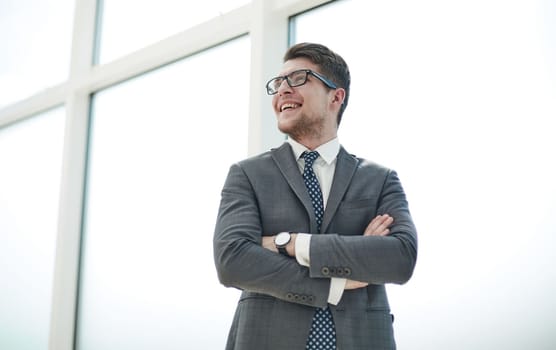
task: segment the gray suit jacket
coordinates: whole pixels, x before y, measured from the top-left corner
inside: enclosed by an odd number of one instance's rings
[[[366,349],[395,349],[391,314],[384,283],[404,283],[411,277],[417,257],[417,236],[402,186],[395,172],[349,154],[341,147],[337,160],[335,173],[322,224],[321,232],[317,232],[317,226],[312,205],[290,145],[285,143],[280,147],[236,164],[231,167],[224,186],[214,236],[214,256],[218,276],[222,284],[242,290],[228,339],[227,349],[254,350],[283,349],[304,349],[315,308],[326,307],[331,277],[342,277],[369,283],[369,287],[345,291],[338,306],[329,305],[335,321],[338,350]],[[261,247],[262,235],[272,235],[283,231],[312,233],[310,252],[310,268],[299,265],[296,260],[270,251]],[[362,236],[365,228],[377,214],[390,214],[395,219],[388,236]]]

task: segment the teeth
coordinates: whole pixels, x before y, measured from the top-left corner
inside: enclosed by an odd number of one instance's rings
[[[287,110],[285,109],[290,109],[291,107],[291,109],[299,107],[299,105],[297,104],[291,103],[287,103],[283,105],[282,104],[281,111]]]

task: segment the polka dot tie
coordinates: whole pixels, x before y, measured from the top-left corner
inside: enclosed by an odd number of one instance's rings
[[[305,350],[332,350],[336,349],[336,338],[334,322],[330,309],[328,307],[323,309],[319,308],[315,311]],[[318,231],[320,232],[324,211],[323,198],[320,185],[313,170],[313,163],[319,156],[318,152],[313,151],[309,152],[304,152],[302,155],[305,161],[305,165],[303,173],[303,178],[311,199],[316,218]]]
[[[318,308],[314,315],[308,339],[306,345],[306,350],[336,350],[336,338],[334,322],[329,308],[328,307],[324,309]]]
[[[305,161],[305,165],[303,173],[303,178],[308,191],[309,195],[311,199],[316,218],[318,231],[320,232],[321,225],[324,212],[323,205],[323,198],[321,190],[320,185],[315,174],[313,170],[313,164],[315,160],[319,157],[319,153],[316,151],[307,152],[307,151],[302,154]]]

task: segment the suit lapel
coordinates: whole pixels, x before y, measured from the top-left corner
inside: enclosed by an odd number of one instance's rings
[[[356,158],[347,153],[343,147],[341,147],[337,158],[337,162],[334,176],[323,219],[321,231],[325,233],[350,183],[357,167],[357,162]]]
[[[303,204],[311,220],[310,219],[311,232],[315,232],[317,227],[313,207],[301,175],[296,159],[294,159],[293,152],[290,145],[287,142],[278,148],[271,150],[271,155],[279,169],[293,191]]]

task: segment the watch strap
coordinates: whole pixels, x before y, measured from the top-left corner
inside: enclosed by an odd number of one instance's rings
[[[286,249],[286,247],[279,247],[277,248],[280,254],[284,255],[289,257],[289,255]]]

